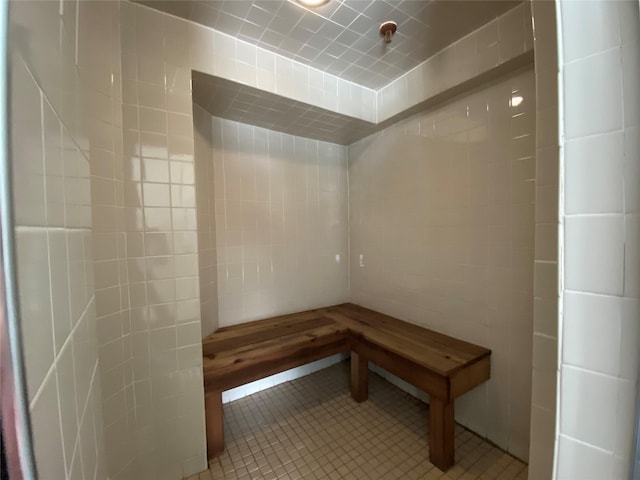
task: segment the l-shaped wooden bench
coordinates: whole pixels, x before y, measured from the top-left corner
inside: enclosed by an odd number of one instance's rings
[[[232,388],[341,352],[351,351],[351,396],[357,403],[368,399],[368,361],[372,362],[426,392],[430,397],[430,418],[429,439],[430,461],[441,470],[446,470],[454,464],[454,399],[490,378],[490,350],[400,320],[353,304],[342,304],[219,329],[203,340],[206,427],[209,459],[218,455],[224,450],[222,391]]]

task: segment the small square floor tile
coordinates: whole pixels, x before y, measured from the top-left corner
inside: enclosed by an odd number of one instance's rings
[[[447,472],[442,472],[428,461],[428,406],[371,372],[368,401],[358,404],[351,399],[349,388],[349,362],[343,362],[312,374],[226,404],[224,408],[225,432],[225,452],[218,458],[211,461],[209,470],[188,479],[227,480],[231,479],[352,480],[474,480],[527,480],[527,465],[461,426],[456,424],[456,464]]]

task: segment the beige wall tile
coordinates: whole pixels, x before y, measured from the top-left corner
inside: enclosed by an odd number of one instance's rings
[[[532,72],[527,72],[433,110],[419,114],[349,147],[351,295],[353,301],[464,339],[489,346],[494,351],[491,382],[485,388],[470,393],[458,402],[458,421],[487,435],[493,441],[522,458],[528,457],[533,310],[534,246],[534,168],[533,143],[525,150],[517,148],[500,151],[511,138],[535,135],[535,91]],[[514,91],[525,100],[516,107],[497,107],[509,104]],[[499,161],[488,161],[485,151],[500,154]],[[491,134],[476,136],[480,127]],[[506,411],[519,412],[511,418]],[[491,401],[484,402],[488,390]]]

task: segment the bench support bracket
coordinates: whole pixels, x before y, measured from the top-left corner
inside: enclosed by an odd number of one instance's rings
[[[207,457],[210,459],[222,454],[224,450],[224,429],[223,418],[222,391],[218,390],[205,393],[206,436],[207,438]]]
[[[429,436],[430,462],[444,472],[454,464],[454,405],[453,400],[446,402],[432,396],[430,399],[430,427]]]

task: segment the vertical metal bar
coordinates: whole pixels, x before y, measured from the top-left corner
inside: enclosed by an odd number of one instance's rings
[[[10,478],[18,480],[37,480],[37,474],[30,427],[29,406],[25,377],[16,271],[12,188],[10,134],[10,96],[9,73],[10,56],[9,47],[9,0],[0,0],[0,81],[0,308],[0,404],[2,418],[3,440],[6,447],[7,463]]]

